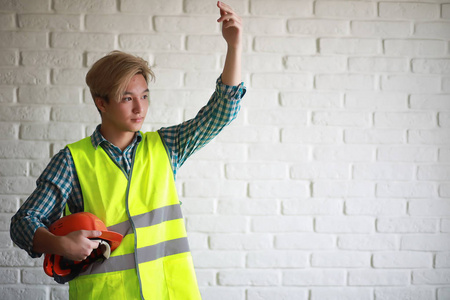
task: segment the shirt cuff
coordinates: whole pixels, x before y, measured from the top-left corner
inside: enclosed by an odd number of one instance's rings
[[[227,85],[222,82],[222,75],[220,75],[218,79],[216,81],[216,91],[221,97],[232,100],[238,100],[242,99],[246,92],[246,88],[243,82],[236,86],[231,86]]]

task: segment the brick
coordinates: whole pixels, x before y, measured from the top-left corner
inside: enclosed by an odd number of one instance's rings
[[[128,13],[135,13],[151,15],[160,14],[178,14],[182,12],[182,2],[175,0],[168,0],[163,2],[154,0],[150,1],[140,0],[120,0],[120,11]]]
[[[57,12],[75,12],[79,13],[84,12],[94,13],[92,12],[105,13],[111,13],[116,12],[117,8],[116,7],[116,1],[112,0],[100,0],[96,1],[82,0],[77,1],[65,0],[55,0],[53,4],[53,9]]]
[[[52,48],[63,49],[90,50],[102,50],[106,51],[114,48],[114,42],[115,38],[113,34],[90,33],[68,32],[51,32],[50,44]],[[69,65],[70,67],[74,65]]]
[[[6,141],[7,142],[0,141],[0,158],[9,158],[7,159],[16,158],[24,158],[28,159],[43,158],[47,158],[49,154],[49,143],[39,142],[17,141],[16,142]]]
[[[349,34],[350,24],[348,21],[327,20],[323,19],[318,20],[292,19],[288,19],[287,24],[288,32],[294,34],[306,35],[313,36],[344,36]]]
[[[381,144],[385,145],[390,144],[404,144],[406,141],[406,135],[403,130],[387,129],[346,129],[344,132],[344,142],[350,144]]]
[[[438,160],[442,162],[450,162],[450,148],[440,148],[442,149],[438,149]]]
[[[2,268],[0,270],[0,283],[3,285],[10,284],[14,284],[18,283],[19,277],[19,271],[18,269]]]
[[[183,183],[183,196],[188,197],[210,198],[211,197],[245,197],[246,193],[247,187],[245,182],[233,181],[224,181],[204,180],[200,182],[199,181],[195,181],[190,180]]]
[[[56,284],[56,282],[50,277],[45,274],[40,268],[36,269],[27,268],[22,270],[21,275],[21,282],[25,284],[43,285],[47,285]]]
[[[155,82],[150,85],[150,88],[158,89],[165,88],[169,88],[174,89],[182,86],[182,72],[178,70],[166,70],[162,69],[154,68],[153,72],[154,71],[156,75],[156,79]],[[192,76],[192,73],[190,73],[186,75],[186,85],[189,86],[189,80],[191,80],[194,78],[187,78]],[[214,86],[211,84],[209,84],[209,87]]]
[[[435,259],[435,268],[449,268],[450,266],[450,252],[445,252],[443,253],[437,253]]]
[[[321,92],[317,91],[311,92],[298,92],[280,91],[280,103],[282,106],[291,107],[302,108],[306,107],[311,108],[323,108],[321,109],[330,108],[336,108],[341,106],[341,102],[339,93],[329,92]]]
[[[275,237],[275,249],[292,250],[315,250],[320,249],[321,251],[329,249],[335,249],[336,245],[336,239],[333,235],[308,233],[293,233],[277,234]]]
[[[437,160],[437,151],[434,147],[430,147],[424,146],[425,147],[417,146],[419,147],[411,146],[382,146],[377,149],[377,161],[398,162],[433,162]]]
[[[279,163],[267,163],[263,164],[259,163],[247,163],[245,164],[239,163],[237,164],[227,164],[225,167],[225,175],[227,179],[250,180],[273,179],[283,179],[287,178],[288,170],[287,165]]]
[[[18,53],[14,50],[3,50],[5,51],[0,51],[0,66],[4,66],[8,67],[11,66],[15,66],[18,64],[19,58]]]
[[[386,55],[405,56],[440,56],[444,55],[445,51],[445,44],[443,41],[435,40],[426,40],[416,39],[412,40],[394,39],[386,39],[384,42],[384,52]]]
[[[251,83],[252,88],[262,88],[285,89],[293,88],[298,89],[312,89],[313,85],[313,80],[312,76],[308,74],[290,73],[258,73],[252,74]]]
[[[1,13],[0,16],[0,28],[2,28],[2,30],[13,29],[14,29],[16,25],[15,22],[15,18],[14,14],[10,13]]]
[[[210,250],[206,251],[197,251],[192,253],[193,257],[196,267],[201,269],[206,268],[241,268],[245,266],[245,254],[241,251],[213,251]]]
[[[316,41],[310,38],[290,37],[264,36],[259,36],[254,38],[254,50],[257,52],[280,53],[298,54],[302,54],[307,55],[316,53]]]
[[[26,252],[19,249],[1,249],[0,252],[0,264],[4,267],[22,267],[27,266],[29,267],[34,266],[34,261],[30,258]]]
[[[340,216],[321,216],[315,218],[315,231],[321,233],[325,232],[326,233],[370,233],[374,231],[375,225],[374,219],[369,217],[349,216],[342,217]]]
[[[356,299],[363,300],[369,300],[373,299],[372,290],[368,288],[350,287],[352,288],[332,287],[312,287],[311,292],[311,300],[335,300],[333,299],[350,300]]]
[[[158,16],[153,19],[156,32],[167,33],[179,33],[188,34],[192,33],[199,34],[213,34],[219,32],[218,25],[215,19],[211,17],[197,16],[196,17],[190,16]]]
[[[367,39],[345,38],[319,38],[319,52],[322,54],[351,54],[355,55],[362,54],[366,55],[373,54],[380,54],[382,51],[382,44],[379,40],[375,39]]]
[[[10,299],[23,300],[30,299],[43,300],[47,299],[47,291],[45,287],[39,287],[19,286],[2,286],[0,289],[0,294],[6,299]]]
[[[129,50],[140,50],[145,49],[148,51],[180,51],[182,48],[182,43],[183,43],[181,35],[171,34],[157,35],[139,34],[135,34],[130,33],[119,35],[119,45],[122,49]],[[166,67],[163,64],[162,67]]]
[[[311,267],[322,268],[366,268],[370,267],[371,261],[371,257],[370,253],[347,251],[328,251],[324,252],[322,251],[317,253],[313,253],[311,257]]]
[[[273,125],[304,126],[307,124],[307,120],[308,116],[306,110],[301,110],[289,108],[279,108],[276,110],[259,109],[255,108],[247,112],[247,120],[249,124],[256,125]]]
[[[345,285],[346,275],[344,270],[287,270],[283,272],[283,284],[288,286],[292,285],[305,286],[334,286]]]
[[[200,288],[201,296],[202,294],[203,299],[210,299],[225,300],[229,299],[244,300],[245,298],[245,289],[241,287],[236,288],[228,287],[203,287],[205,288]]]
[[[52,76],[51,80],[53,84],[57,85],[80,86],[84,86],[86,85],[85,81],[85,77],[87,72],[87,70],[83,69],[76,69],[70,68],[72,69],[54,69],[52,72]]]
[[[432,234],[430,235],[411,235],[403,236],[401,242],[401,250],[424,251],[448,251],[450,244],[450,237],[446,234]]]
[[[432,201],[420,200],[411,200],[409,204],[408,210],[410,215],[415,216],[426,216],[431,217],[436,216],[434,217],[441,216],[450,216],[450,204],[448,200],[441,200],[433,199]],[[436,180],[442,180],[441,178]]]
[[[321,75],[316,75],[315,80],[315,85],[317,89],[324,90],[343,90],[341,89],[350,90],[373,90],[375,86],[375,79],[373,75],[355,74],[344,74],[336,75],[325,74]]]
[[[353,21],[351,24],[351,34],[354,35],[364,37],[381,37],[386,38],[411,36],[411,26],[409,22],[395,21]]]
[[[233,125],[230,127],[226,128],[216,139],[217,142],[240,143],[251,143],[255,142],[262,143],[269,143],[278,142],[280,138],[279,135],[279,131],[275,128],[267,126],[257,126],[259,127],[252,126],[248,126],[244,128],[233,127]]]
[[[200,178],[204,179],[213,178],[221,178],[223,171],[222,172],[223,167],[220,163],[212,161],[193,161],[187,160],[185,164],[184,163],[182,168],[179,173],[177,171],[177,178],[182,180],[187,179],[191,179]]]
[[[400,200],[394,199],[347,199],[345,202],[345,213],[348,215],[369,215],[373,216],[396,215],[394,216],[402,215],[406,213],[406,201],[399,199]]]
[[[441,197],[446,198],[450,197],[450,185],[446,184],[441,184],[439,188],[439,194]]]
[[[282,63],[282,59],[280,55],[266,54],[244,54],[242,60],[242,68],[243,72],[250,72],[277,71],[275,70],[281,71],[283,67]],[[221,65],[225,65],[222,62]]]
[[[243,17],[243,31],[248,34],[253,35],[279,35],[284,33],[285,31],[286,24],[284,20],[276,18],[256,17]],[[282,39],[286,39],[284,36]]]
[[[80,30],[81,26],[81,19],[79,15],[71,15],[67,14],[63,15],[51,14],[19,14],[18,17],[18,24],[19,28],[28,29],[33,29],[63,31],[73,31]]]
[[[439,126],[445,128],[449,128],[450,126],[450,114],[448,113],[439,113],[438,116],[438,122]]]
[[[413,270],[412,275],[412,283],[415,284],[428,284],[430,285],[443,284],[447,285],[450,284],[450,270]]]
[[[446,77],[445,76],[442,80],[442,91],[447,93],[450,92],[450,78]]]
[[[319,127],[310,127],[308,128],[288,128],[282,129],[281,136],[282,134],[282,142],[285,143],[316,144],[334,144],[343,139],[341,131],[337,128]]]
[[[247,218],[242,216],[189,216],[187,219],[187,228],[189,231],[200,232],[223,232],[228,233],[241,232],[245,232],[247,225]]]
[[[441,130],[432,129],[428,130],[412,130],[408,131],[408,142],[411,144],[424,144],[428,145],[433,144],[442,145],[446,145],[450,144],[450,137],[445,130]]]
[[[446,299],[450,297],[450,288],[440,288],[439,290],[438,288],[437,295],[438,293],[438,298],[439,300],[444,299]]]
[[[376,195],[379,197],[405,197],[428,198],[436,193],[435,188],[432,184],[423,182],[387,182],[385,183],[378,183],[376,189]]]
[[[426,38],[447,38],[447,40],[450,36],[450,31],[448,30],[449,26],[448,23],[442,22],[422,22],[415,25],[414,36]]]
[[[215,3],[207,0],[185,0],[184,3],[184,12],[191,14],[218,14],[218,9]],[[241,16],[246,12],[247,5],[246,1],[238,0],[231,0],[226,2],[227,4],[231,6],[236,13]]]
[[[75,126],[72,124],[54,123],[44,124],[26,124],[21,126],[20,131],[20,138],[24,140],[44,140],[44,141],[61,139],[65,140],[74,141],[82,139],[83,137],[82,126]]]
[[[286,69],[290,71],[307,71],[317,73],[323,72],[324,73],[336,73],[345,71],[347,67],[346,59],[342,57],[328,56],[307,57],[303,56],[287,56],[284,60],[284,64]]]
[[[309,152],[309,148],[296,145],[297,144],[279,144],[267,143],[263,145],[250,145],[248,150],[248,154],[249,160],[254,161],[272,161],[295,162],[303,162],[308,161]]]
[[[414,73],[435,74],[449,74],[450,72],[450,59],[413,59],[412,62],[412,69]]]
[[[285,181],[279,181],[272,180],[268,181],[254,181],[249,184],[249,194],[251,198],[261,198],[261,197],[269,199],[276,198],[291,198],[306,197],[310,195],[309,185],[307,182]]]
[[[17,68],[13,68],[0,68],[0,84],[5,85],[17,85],[28,84],[32,85],[41,84],[46,84],[48,81],[48,70],[40,68],[25,68],[21,67]]]
[[[47,44],[47,34],[39,32],[31,32],[9,31],[0,31],[0,48],[31,48],[35,49],[40,48],[45,48]]]
[[[269,250],[265,251],[260,251],[248,252],[247,257],[247,261],[246,265],[250,268],[303,268],[307,266],[308,258],[308,254],[303,252],[295,251],[284,251]]]
[[[281,280],[278,270],[228,270],[230,271],[225,270],[218,272],[218,281],[219,285],[226,286],[278,286]]]
[[[15,196],[4,195],[0,196],[0,213],[14,213],[17,211],[19,202],[17,197]],[[9,233],[7,239],[10,240],[9,235]]]
[[[245,159],[246,155],[246,150],[243,145],[223,144],[219,144],[213,142],[207,145],[209,146],[204,148],[193,156],[190,158],[192,159],[213,160],[228,161],[239,160],[241,161]]]
[[[390,180],[394,181],[399,180],[412,180],[414,176],[415,166],[409,163],[398,164],[388,163],[358,163],[353,166],[353,178],[359,180],[373,180],[377,181],[382,180]]]
[[[313,194],[314,197],[372,197],[375,193],[375,184],[372,182],[343,181],[341,180],[324,180],[322,181],[317,181],[312,184]]]
[[[170,69],[179,69],[186,68],[192,70],[203,70],[205,69],[214,70],[216,65],[216,59],[215,55],[205,54],[183,54],[185,55],[173,54],[168,53],[166,54],[155,54],[155,64],[162,67]]]
[[[373,255],[372,262],[374,267],[377,268],[408,269],[413,268],[431,268],[433,264],[433,254],[429,253],[414,252],[402,251],[396,252],[390,252],[374,253]]]
[[[335,111],[316,111],[312,113],[312,125],[325,126],[362,127],[366,127],[370,126],[371,122],[371,115],[367,113],[366,114],[359,112]]]
[[[51,298],[49,299],[54,300],[67,300],[69,299],[68,286],[66,287],[61,288],[55,287],[51,288],[50,292]]]
[[[441,17],[444,19],[450,19],[450,4],[442,4],[442,10]]]
[[[381,288],[378,287],[374,289],[375,297],[379,299],[394,300],[418,300],[433,299],[435,294],[433,289],[425,287],[409,286],[407,287],[403,287],[387,288],[389,287]]]
[[[290,171],[290,177],[293,179],[311,180],[318,179],[350,179],[351,170],[351,166],[347,163],[314,162],[316,163],[307,163],[295,164],[291,166]]]
[[[10,123],[0,123],[0,136],[2,140],[15,139],[19,138],[18,137],[18,124]]]
[[[407,271],[398,271],[376,270],[350,270],[348,273],[348,284],[352,286],[378,285],[383,286],[403,286],[408,284],[410,279],[410,273]]]
[[[390,92],[368,91],[360,92],[348,91],[345,96],[345,107],[352,109],[362,110],[389,111],[404,111],[407,107],[407,94],[395,92]]]
[[[351,57],[348,62],[350,71],[359,72],[390,72],[388,73],[397,72],[405,72],[409,71],[409,63],[408,59],[404,58],[395,58],[373,57]]]
[[[35,187],[35,180],[34,178],[22,177],[2,177],[2,181],[0,183],[0,193],[12,195],[23,194],[31,194]]]
[[[337,244],[339,249],[350,250],[378,251],[385,250],[397,250],[399,243],[398,237],[394,235],[365,234],[355,235],[346,235],[348,234],[339,236]]]
[[[381,2],[379,5],[379,16],[383,18],[394,19],[411,19],[417,21],[417,20],[438,19],[440,15],[440,8],[438,4],[430,3],[393,3]]]
[[[253,216],[251,222],[251,228],[252,232],[311,232],[313,229],[313,219],[305,216],[299,216],[301,217],[293,216]]]
[[[313,8],[312,4],[308,1],[301,2],[293,0],[283,0],[282,4],[269,0],[250,0],[250,13],[253,15],[278,16],[284,16],[307,17],[312,17],[313,13]]]
[[[96,32],[147,32],[151,29],[150,19],[147,15],[130,15],[120,14],[110,15],[90,14],[86,16],[85,23],[85,27],[87,31]]]
[[[186,49],[191,52],[198,53],[198,52],[217,53],[217,52],[222,53],[226,47],[226,43],[222,36],[218,35],[189,35],[186,39]]]
[[[62,67],[60,68],[69,67],[82,67],[82,53],[77,51],[57,50],[48,50],[44,51],[22,51],[22,65],[27,66],[35,66]]]
[[[372,146],[344,145],[336,145],[332,146],[314,146],[312,153],[313,159],[317,161],[332,162],[363,162],[372,161],[375,156],[376,149]]]
[[[1,3],[2,10],[18,12],[46,12],[50,11],[50,1],[46,0],[26,1],[28,0],[2,0]]]
[[[79,105],[75,106],[71,105],[65,106],[54,106],[51,112],[51,121],[74,122],[88,122],[99,123],[100,117],[97,111],[93,105]]]
[[[281,299],[288,299],[305,300],[309,299],[309,292],[307,288],[289,287],[285,286],[281,289],[277,287],[271,287],[253,288],[247,290],[247,300],[260,300]]]
[[[0,118],[4,121],[48,121],[49,119],[50,109],[47,107],[22,106],[21,106],[7,106],[3,107],[0,113]]]
[[[273,238],[265,233],[257,234],[259,233],[252,233],[250,234],[246,233],[247,234],[214,234],[210,235],[209,240],[209,245],[211,249],[216,250],[258,250],[271,249],[273,246]]]
[[[16,102],[16,92],[14,87],[0,87],[0,104],[8,104]]]
[[[428,218],[406,217],[393,217],[391,218],[378,218],[376,222],[377,231],[384,233],[430,233],[437,232],[438,228],[438,219]]]
[[[283,200],[282,205],[282,213],[285,215],[338,215],[342,214],[343,210],[343,201],[338,199],[330,199],[326,198],[322,199],[313,198],[309,199],[289,200]]]
[[[75,87],[68,87],[46,86],[21,86],[18,90],[18,102],[22,104],[75,104],[80,103],[81,96],[80,89]]]
[[[377,10],[375,3],[354,1],[321,1],[315,3],[315,14],[320,17],[329,17],[359,19],[371,18],[376,16]]]
[[[4,177],[11,176],[9,177],[16,176],[26,176],[28,172],[28,166],[26,161],[14,160],[0,160],[0,176],[6,176]]]

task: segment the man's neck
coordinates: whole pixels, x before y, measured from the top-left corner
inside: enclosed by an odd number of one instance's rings
[[[136,133],[134,132],[111,132],[107,127],[103,126],[100,127],[100,132],[104,138],[117,147],[123,151],[125,150],[128,145],[132,142],[134,138]]]

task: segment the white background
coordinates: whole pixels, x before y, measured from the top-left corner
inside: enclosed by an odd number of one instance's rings
[[[230,4],[242,15],[245,24],[243,78],[248,89],[239,117],[206,148],[194,155],[180,171],[177,183],[185,216],[200,287],[204,299],[258,300],[263,299],[396,299],[450,299],[450,4],[440,0],[414,1],[231,0]],[[150,85],[151,104],[145,130],[154,130],[192,117],[207,102],[223,64],[226,45],[221,37],[215,0],[0,0],[0,299],[67,299],[66,287],[58,285],[42,273],[42,259],[33,260],[12,244],[9,235],[9,219],[35,187],[35,181],[52,156],[68,143],[90,135],[100,120],[84,82],[84,76],[93,62],[111,50],[118,49],[143,56],[153,65],[158,81]]]

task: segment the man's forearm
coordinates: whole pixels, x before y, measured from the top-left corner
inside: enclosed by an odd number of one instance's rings
[[[242,82],[241,77],[241,60],[242,50],[240,46],[236,47],[230,47],[229,45],[227,52],[226,58],[222,75],[222,82],[227,85],[234,86],[238,85]]]

